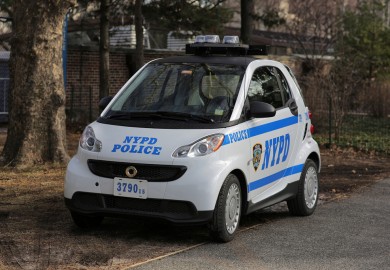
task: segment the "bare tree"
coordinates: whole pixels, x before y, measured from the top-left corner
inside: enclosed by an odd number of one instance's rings
[[[143,23],[142,8],[142,4],[143,0],[135,0],[135,19],[136,39],[136,46],[135,63],[135,67],[137,70],[143,66],[144,62],[144,51],[143,53],[144,46]]]
[[[241,39],[243,43],[248,44],[249,44],[251,40],[252,30],[252,22],[253,4],[253,0],[241,0]]]
[[[100,80],[99,87],[100,87],[99,92],[99,97],[100,99],[109,95],[109,52],[110,48],[109,37],[109,22],[110,4],[110,0],[100,0],[100,32],[99,55],[100,53],[99,76]]]
[[[301,1],[297,0],[290,0],[290,13],[285,25],[288,31],[292,35],[291,46],[295,51],[304,55],[305,59],[304,73],[308,73],[322,68],[321,63],[318,59],[321,59],[324,55],[332,52],[334,48],[333,47],[337,38],[337,34],[342,22],[342,17],[343,1],[337,0],[322,1],[314,0]]]
[[[322,71],[318,71],[314,74],[312,74],[312,82],[310,85],[314,87],[319,91],[325,94],[325,96],[330,103],[330,108],[328,108],[331,112],[333,123],[334,138],[338,141],[341,133],[341,129],[346,115],[350,110],[352,102],[351,101],[356,93],[363,88],[363,78],[356,73],[358,62],[348,58],[340,57],[332,61],[329,71],[325,73]]]
[[[2,161],[6,164],[24,167],[43,162],[67,162],[68,157],[66,150],[65,105],[65,94],[63,82],[62,57],[61,51],[62,43],[62,26],[68,8],[75,4],[76,0],[52,1],[42,0],[30,1],[14,0],[12,5],[13,15],[13,35],[11,44],[12,48],[10,60],[10,76],[11,80],[9,102],[10,107],[7,139],[2,154]]]

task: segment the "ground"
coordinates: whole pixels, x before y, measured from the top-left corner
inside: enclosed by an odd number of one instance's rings
[[[71,218],[64,205],[63,196],[63,184],[65,165],[47,165],[28,170],[19,171],[9,168],[1,168],[0,173],[0,269],[123,269],[140,262],[188,248],[209,240],[206,227],[176,227],[155,221],[106,219],[101,227],[92,231],[84,231],[73,225]],[[322,170],[320,176],[320,204],[333,200],[340,200],[379,180],[390,177],[389,157],[382,157],[372,154],[342,149],[322,149]],[[286,218],[286,205],[282,203],[272,208],[257,212],[243,218],[241,225],[242,231],[255,226],[260,226],[275,219]],[[74,153],[77,147],[77,141],[80,134],[68,133],[69,153]],[[6,136],[5,130],[0,128],[0,151],[4,144]]]

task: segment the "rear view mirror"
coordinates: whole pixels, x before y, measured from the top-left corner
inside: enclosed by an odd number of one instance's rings
[[[100,100],[99,104],[99,108],[102,112],[104,110],[111,101],[113,98],[113,96],[106,96],[108,97],[104,97]]]
[[[276,109],[270,104],[258,101],[252,101],[254,102],[250,102],[250,114],[252,117],[259,118],[273,117],[276,113]]]

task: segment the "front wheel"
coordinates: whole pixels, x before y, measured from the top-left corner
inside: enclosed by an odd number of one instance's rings
[[[287,201],[289,211],[292,215],[301,216],[306,216],[311,215],[314,211],[317,205],[318,199],[319,184],[318,177],[318,171],[316,163],[312,160],[308,159],[305,164],[299,182],[298,192],[295,198]]]
[[[240,184],[238,178],[234,175],[230,173],[226,179],[220,191],[214,211],[213,218],[210,224],[210,234],[213,239],[217,241],[224,242],[228,242],[232,240],[238,228],[241,215],[241,189]]]

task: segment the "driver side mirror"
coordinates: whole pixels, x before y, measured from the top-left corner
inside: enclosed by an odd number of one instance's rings
[[[104,97],[100,100],[99,104],[99,108],[102,112],[104,110],[111,101],[113,98],[113,96],[108,96]]]
[[[271,117],[275,116],[276,112],[276,109],[270,104],[258,101],[253,101],[251,102],[250,103],[250,116],[257,118],[264,118]]]

